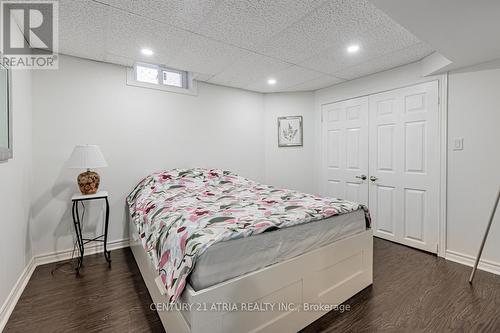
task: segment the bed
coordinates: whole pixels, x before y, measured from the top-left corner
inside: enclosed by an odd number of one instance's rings
[[[368,211],[362,205],[334,198],[322,198],[294,191],[279,189],[254,182],[224,170],[206,169],[175,169],[150,175],[140,182],[127,199],[129,210],[131,248],[142,275],[154,302],[152,308],[157,310],[167,332],[202,332],[298,331],[372,283],[372,237]]]

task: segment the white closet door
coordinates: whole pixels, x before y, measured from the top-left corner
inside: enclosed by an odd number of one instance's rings
[[[428,251],[437,252],[438,221],[439,169],[438,88],[438,83],[436,81],[369,96],[370,148],[370,197],[369,207],[372,215],[374,235],[383,238]]]
[[[368,98],[364,97],[341,102],[323,105],[322,110],[323,128],[322,132],[323,162],[323,193],[326,195],[366,204],[368,203]]]

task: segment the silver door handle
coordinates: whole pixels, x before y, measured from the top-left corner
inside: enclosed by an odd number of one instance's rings
[[[370,179],[373,183],[374,182],[377,180],[378,180],[378,178],[374,176],[371,176]]]
[[[354,177],[362,180],[366,180],[367,178],[367,176],[363,174],[362,174],[358,176],[356,176]]]

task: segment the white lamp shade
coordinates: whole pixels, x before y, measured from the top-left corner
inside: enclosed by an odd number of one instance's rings
[[[68,168],[83,169],[93,169],[98,168],[107,167],[107,163],[102,153],[97,145],[76,145],[69,159],[68,164]]]

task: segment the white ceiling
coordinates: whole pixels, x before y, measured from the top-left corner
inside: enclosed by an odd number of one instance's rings
[[[500,0],[417,0],[372,0],[374,4],[430,45],[437,51],[452,62],[443,69],[448,70],[472,65],[493,60],[500,58]]]
[[[198,80],[261,92],[313,90],[317,89],[419,60],[432,53],[433,49],[418,39],[366,0],[137,0],[60,0],[59,15],[59,53],[129,66],[138,61],[157,63],[171,67],[195,72]],[[362,48],[356,55],[347,54],[346,46],[357,42]],[[145,46],[155,51],[153,57],[145,57],[139,52]],[[270,87],[266,80],[271,77],[278,79],[276,85]]]

